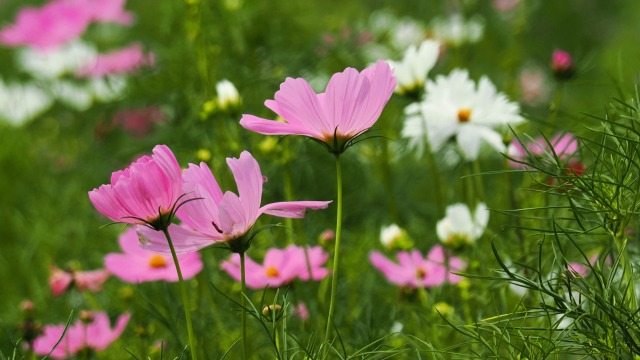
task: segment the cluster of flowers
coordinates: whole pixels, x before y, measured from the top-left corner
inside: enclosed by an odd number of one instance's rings
[[[280,287],[289,284],[297,278],[304,281],[311,279],[315,281],[319,281],[328,275],[329,271],[324,266],[329,256],[320,246],[308,247],[307,248],[291,245],[284,249],[270,248],[265,254],[262,266],[249,258],[246,261],[246,283],[249,288],[260,289],[267,287]],[[232,254],[230,258],[221,264],[221,268],[225,271],[237,281],[240,281],[241,274],[240,270],[240,258],[238,254]]]
[[[437,223],[436,229],[437,235],[444,247],[440,245],[434,246],[424,258],[418,250],[400,250],[396,255],[398,262],[397,264],[391,261],[379,252],[371,252],[370,261],[390,282],[402,287],[423,288],[440,286],[447,282],[454,284],[460,281],[460,277],[451,272],[460,272],[466,269],[467,263],[458,257],[451,256],[445,248],[456,249],[474,244],[483,234],[488,223],[489,213],[484,203],[479,203],[473,214],[465,204],[460,203],[449,206],[446,210],[446,216]],[[403,249],[409,249],[414,245],[406,231],[395,224],[381,228],[381,241],[386,250]]]
[[[135,73],[140,67],[155,65],[155,57],[153,53],[146,53],[140,44],[136,43],[101,54],[93,46],[79,39],[93,23],[116,23],[123,26],[131,25],[134,19],[132,14],[124,10],[125,0],[94,1],[90,0],[53,0],[38,8],[27,7],[20,10],[14,23],[0,29],[0,45],[19,48],[17,65],[38,81],[25,83],[6,83],[0,79],[0,119],[16,124],[20,124],[48,109],[57,100],[77,110],[87,110],[94,101],[109,102],[122,96],[127,88],[126,74]]]

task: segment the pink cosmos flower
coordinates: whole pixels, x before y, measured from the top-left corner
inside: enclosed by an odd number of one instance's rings
[[[350,141],[370,128],[377,120],[395,88],[396,80],[389,65],[385,61],[380,61],[360,73],[351,67],[342,72],[334,74],[330,80],[324,93],[316,94],[306,80],[299,78],[287,78],[275,95],[273,100],[266,100],[265,106],[287,121],[285,122],[273,121],[247,114],[243,115],[240,124],[248,130],[267,135],[302,135],[315,139],[324,144],[332,153],[340,154],[350,145]]]
[[[119,237],[119,243],[124,253],[110,253],[106,255],[104,260],[106,268],[114,275],[126,282],[133,283],[139,283],[160,280],[174,282],[178,281],[177,272],[172,257],[168,255],[151,252],[142,248],[139,243],[135,228],[129,228]],[[203,269],[203,264],[199,253],[194,252],[187,254],[182,254],[178,256],[178,260],[182,273],[184,279],[190,279],[199,273]]]
[[[144,66],[153,66],[155,63],[155,55],[152,53],[145,54],[141,44],[135,44],[123,49],[116,50],[103,54],[97,56],[94,60],[78,69],[76,75],[80,77],[102,77],[108,75],[127,73],[135,73],[140,68]]]
[[[189,252],[226,241],[232,247],[236,242],[229,241],[241,238],[250,230],[260,215],[267,214],[280,217],[295,218],[303,218],[307,209],[325,209],[331,201],[298,201],[270,203],[260,208],[264,178],[257,162],[249,152],[243,151],[239,158],[227,158],[227,163],[233,173],[238,189],[238,194],[228,191],[223,193],[209,167],[203,161],[199,166],[192,164],[183,173],[184,184],[182,190],[186,195],[185,199],[198,199],[184,204],[175,215],[183,222],[182,226],[172,224],[169,228],[176,252]],[[144,247],[153,251],[168,252],[169,248],[163,235],[144,227],[138,227],[138,232]]]
[[[85,10],[72,2],[53,1],[40,8],[26,7],[19,12],[15,23],[7,26],[0,30],[0,43],[7,46],[29,46],[39,50],[46,50],[55,48],[80,36],[86,29],[91,21],[91,17]]]
[[[53,266],[50,267],[51,272],[49,278],[49,283],[53,296],[58,296],[62,294],[73,285],[80,291],[88,290],[94,292],[98,292],[102,290],[104,282],[107,280],[110,275],[109,271],[104,269],[83,272],[81,271],[66,271]]]
[[[118,111],[113,117],[112,124],[122,126],[123,129],[134,136],[140,138],[151,132],[153,124],[162,122],[166,119],[166,115],[156,105],[143,108],[131,109]]]
[[[508,149],[508,155],[516,161],[509,160],[509,165],[513,168],[527,168],[524,164],[517,162],[527,160],[528,153],[534,156],[542,156],[546,154],[553,155],[554,152],[560,160],[565,160],[570,158],[578,151],[578,142],[574,135],[570,133],[564,133],[553,136],[549,141],[551,148],[543,137],[539,137],[534,141],[527,142],[524,146],[517,140],[513,140]]]
[[[291,282],[296,278],[307,280],[309,279],[309,268],[310,266],[313,280],[320,280],[328,274],[328,270],[323,267],[328,258],[328,254],[319,247],[308,248],[309,266],[307,266],[306,258],[304,252],[304,248],[293,245],[283,249],[271,248],[266,252],[262,266],[249,258],[245,259],[245,276],[247,286],[253,289],[261,289],[265,287],[280,287]],[[221,268],[225,271],[237,281],[240,281],[241,277],[240,258],[239,254],[232,254],[229,259],[225,261],[221,264]]]
[[[103,185],[89,192],[89,198],[98,211],[113,221],[136,224],[145,224],[155,228],[159,225],[153,222],[164,221],[161,217],[171,215],[176,202],[182,194],[182,184],[181,169],[175,157],[169,148],[164,145],[157,145],[153,150],[153,155],[141,157],[124,170],[114,172],[111,177],[111,184]]]
[[[123,9],[126,0],[54,0],[39,8],[31,7],[25,7],[18,13],[15,23],[9,25],[0,30],[0,44],[8,46],[29,46],[39,50],[46,50],[53,49],[82,35],[92,22],[115,22],[127,25],[132,23],[133,19],[132,15]]]
[[[373,266],[381,272],[391,282],[397,285],[416,288],[421,287],[432,287],[439,286],[447,282],[454,284],[460,281],[461,277],[450,272],[463,271],[466,267],[466,263],[457,257],[448,257],[448,269],[445,263],[445,255],[443,247],[438,245],[431,249],[426,259],[422,255],[417,249],[410,252],[401,251],[397,255],[398,263],[393,262],[380,253],[375,251],[370,254],[370,260]]]
[[[305,321],[309,319],[309,315],[310,315],[309,311],[305,303],[303,302],[299,302],[294,308],[292,313],[293,315],[298,317],[302,320]]]
[[[121,335],[125,328],[130,318],[130,314],[126,313],[120,316],[117,321],[115,328],[111,329],[108,314],[101,312],[90,313],[90,322],[80,319],[68,327],[66,333],[56,348],[55,346],[62,336],[65,329],[65,324],[45,326],[43,334],[35,339],[33,345],[33,350],[36,355],[47,355],[51,351],[51,357],[57,359],[65,359],[71,357],[84,349],[89,349],[97,351],[101,351],[105,349]]]

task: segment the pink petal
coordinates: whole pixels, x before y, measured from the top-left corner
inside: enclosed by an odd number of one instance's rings
[[[254,132],[266,135],[299,135],[311,137],[323,137],[322,133],[308,129],[306,126],[296,125],[290,123],[286,123],[274,120],[269,120],[252,115],[247,114],[243,114],[239,124],[246,129]]]
[[[301,127],[307,128],[312,132],[316,134],[326,135],[334,132],[333,122],[328,119],[322,104],[320,102],[317,95],[306,80],[299,78],[295,79],[291,78],[287,78],[276,93],[274,97],[277,104],[278,114],[285,119],[288,123]]]
[[[307,209],[317,210],[326,208],[333,201],[292,201],[290,202],[279,202],[268,204],[260,208],[260,213],[263,213],[279,217],[292,218],[304,218]]]
[[[185,227],[173,224],[169,226],[169,232],[173,242],[176,253],[180,253],[193,252],[208,246],[214,245],[218,241],[223,241],[222,235],[218,238],[213,238],[212,236],[194,231]],[[152,251],[167,253],[171,251],[170,250],[167,240],[162,232],[151,229],[145,226],[137,226],[137,233],[143,248]]]
[[[227,158],[227,163],[233,173],[238,189],[238,193],[244,212],[244,217],[247,223],[253,224],[259,215],[259,211],[262,194],[262,187],[264,180],[258,163],[248,151],[243,151],[238,159],[234,158]]]

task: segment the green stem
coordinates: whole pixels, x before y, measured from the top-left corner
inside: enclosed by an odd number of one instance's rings
[[[445,212],[445,203],[444,201],[440,174],[435,157],[427,136],[425,134],[425,143],[427,166],[429,169],[430,173],[433,183],[433,194],[435,195],[435,199],[437,208],[437,218],[444,216]],[[426,134],[426,128],[424,133]]]
[[[549,116],[549,127],[554,128],[562,101],[564,92],[564,84],[560,81],[557,86],[555,91],[554,98],[551,104],[551,112]]]
[[[635,283],[628,252],[627,249],[627,240],[623,233],[618,233],[614,235],[614,241],[618,251],[619,261],[623,267],[623,282],[626,286],[625,295],[628,307],[634,312],[637,308],[637,304],[635,292]]]
[[[187,328],[189,340],[191,357],[192,360],[197,360],[197,355],[196,340],[193,333],[193,329],[189,305],[190,304],[186,288],[174,246],[171,237],[169,233],[168,228],[162,230],[168,242],[176,269],[178,275],[179,283],[185,316],[187,324]]]
[[[246,325],[247,321],[246,313],[245,294],[246,290],[245,267],[245,255],[244,251],[239,253],[240,258],[241,272],[241,295],[242,317],[242,332],[243,354],[243,359],[247,359],[248,350],[247,333]]]
[[[480,175],[481,171],[479,161],[477,158],[476,160],[472,162],[472,172],[471,176],[474,178],[474,182],[476,187],[476,203],[485,201],[484,188],[482,180]]]
[[[327,325],[325,335],[325,341],[328,341],[331,330],[333,319],[335,298],[337,290],[337,280],[339,269],[339,252],[341,235],[342,219],[342,207],[343,203],[342,194],[342,181],[340,157],[336,155],[336,167],[337,189],[337,210],[336,227],[335,238],[334,257],[333,270],[331,282],[331,288],[329,312],[327,319]]]

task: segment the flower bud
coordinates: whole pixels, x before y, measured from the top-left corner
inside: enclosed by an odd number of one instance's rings
[[[552,55],[551,68],[552,71],[557,80],[562,81],[568,80],[573,76],[575,71],[573,61],[571,56],[568,52],[561,50],[555,50]]]
[[[262,315],[269,321],[278,320],[282,317],[282,306],[278,304],[271,304],[273,305],[264,306],[262,310]]]

